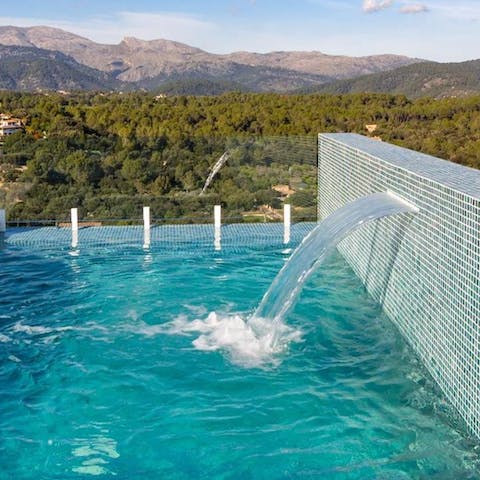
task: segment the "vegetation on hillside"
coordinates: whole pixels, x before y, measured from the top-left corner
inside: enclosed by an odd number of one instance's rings
[[[379,93],[402,94],[415,98],[428,96],[437,98],[476,95],[480,94],[480,60],[475,60],[459,63],[446,63],[424,62],[398,68],[394,70],[367,75],[355,78],[331,82],[321,86],[308,88],[309,92],[337,94],[359,93],[364,92]]]
[[[173,95],[176,96],[185,95],[189,96],[192,95],[205,96],[220,95],[232,92],[247,92],[248,90],[241,84],[237,82],[200,78],[194,78],[188,79],[169,80],[162,83],[158,89],[154,90],[157,94]]]
[[[480,97],[436,100],[432,99],[409,100],[404,96],[382,95],[293,95],[232,93],[216,97],[189,97],[183,96],[160,98],[144,93],[116,94],[77,94],[67,96],[1,92],[0,111],[26,119],[26,133],[13,135],[5,140],[0,158],[0,205],[7,205],[9,219],[64,218],[72,206],[79,206],[83,218],[139,218],[142,204],[151,204],[154,217],[169,219],[188,216],[197,221],[211,216],[211,206],[218,202],[223,204],[227,217],[258,211],[262,206],[281,207],[282,195],[271,187],[278,185],[288,185],[296,192],[288,199],[297,206],[296,219],[314,215],[315,181],[315,146],[317,132],[364,132],[366,124],[378,124],[375,134],[384,140],[480,169]],[[226,150],[231,157],[205,194],[200,193],[211,167]]]
[[[0,89],[24,91],[53,90],[109,90],[123,88],[124,84],[109,74],[81,64],[63,53],[29,47],[5,46],[0,44]]]

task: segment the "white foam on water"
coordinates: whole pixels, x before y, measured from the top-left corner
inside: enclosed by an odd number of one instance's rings
[[[3,334],[0,334],[0,343],[6,343],[11,341],[11,338]]]
[[[276,365],[281,361],[280,354],[286,350],[291,342],[297,342],[301,340],[301,332],[280,322],[273,325],[271,321],[260,318],[251,318],[246,320],[239,315],[232,315],[222,316],[212,311],[205,319],[188,320],[185,316],[178,317],[174,320],[166,324],[147,327],[147,331],[151,334],[156,333],[163,333],[175,335],[184,335],[199,334],[192,344],[199,351],[219,351],[224,352],[233,364],[249,368],[256,367],[264,367]]]
[[[53,332],[52,328],[40,326],[33,326],[25,325],[19,322],[18,322],[12,327],[12,331],[16,333],[25,333],[29,335],[35,335],[48,334]]]
[[[36,335],[43,335],[62,332],[72,330],[75,328],[71,326],[57,327],[54,328],[41,326],[32,326],[24,324],[19,321],[12,326],[11,331],[15,333],[24,333],[31,336]]]

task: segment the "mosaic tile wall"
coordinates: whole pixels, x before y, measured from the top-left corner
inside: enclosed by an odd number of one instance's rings
[[[158,254],[164,253],[170,256],[173,251],[180,250],[185,255],[185,245],[189,246],[192,255],[197,255],[214,250],[215,231],[212,224],[188,224],[184,225],[170,225],[152,226],[150,233],[150,246]],[[243,224],[226,224],[221,227],[221,248],[236,252],[262,247],[267,248],[284,249],[284,227],[282,223],[247,223]],[[144,242],[144,233],[143,226],[104,226],[98,227],[79,228],[78,247],[82,250],[88,252],[89,247],[102,246],[122,246],[142,249]],[[3,242],[20,247],[57,247],[70,250],[72,241],[72,233],[70,228],[46,227],[33,228],[9,227],[4,237],[0,234],[0,248]],[[290,240],[288,247],[293,248],[299,244],[302,240],[317,224],[313,222],[292,223]]]
[[[418,207],[421,212],[390,217],[364,227],[343,241],[339,249],[363,282],[371,296],[383,306],[384,310],[416,351],[431,374],[462,417],[473,434],[480,438],[480,172],[429,156],[354,134],[320,134],[319,142],[319,219],[323,218],[345,204],[367,194],[390,190]]]

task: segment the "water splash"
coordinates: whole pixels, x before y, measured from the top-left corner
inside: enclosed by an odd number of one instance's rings
[[[339,242],[347,236],[365,224],[387,216],[403,213],[418,212],[417,208],[391,193],[383,192],[365,196],[340,208],[321,222],[318,226],[307,235],[275,278],[254,314],[254,318],[262,318],[269,319],[274,322],[281,322],[288,312],[293,306],[304,284],[317,267],[321,265],[335,249]]]
[[[180,317],[166,324],[160,325],[144,325],[139,332],[149,336],[161,333],[190,335],[199,334],[192,344],[196,349],[204,351],[223,351],[233,363],[247,367],[264,367],[278,364],[280,360],[280,353],[285,351],[291,342],[301,340],[301,332],[285,324],[284,318],[295,302],[306,281],[317,267],[321,265],[334,250],[339,242],[361,226],[383,217],[401,213],[416,212],[416,208],[390,193],[375,193],[361,198],[339,209],[318,225],[303,241],[297,248],[275,278],[254,314],[247,319],[237,315],[221,316],[212,311],[206,319],[189,320],[185,317]]]
[[[226,162],[229,159],[230,155],[228,151],[227,151],[223,153],[223,154],[218,160],[213,167],[208,177],[200,194],[201,195],[203,195],[213,180],[216,175]]]
[[[284,351],[290,343],[301,340],[301,332],[282,323],[278,323],[273,331],[271,321],[259,318],[251,318],[247,320],[238,315],[220,315],[212,311],[205,319],[189,320],[185,317],[179,317],[163,326],[152,326],[146,329],[142,329],[142,333],[149,335],[160,333],[175,334],[200,334],[191,344],[199,351],[221,351],[225,353],[233,364],[247,367],[264,367],[273,366],[279,363],[279,354]]]

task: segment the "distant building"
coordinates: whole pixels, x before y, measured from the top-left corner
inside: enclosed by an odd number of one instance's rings
[[[20,119],[9,116],[10,115],[0,114],[0,139],[18,132],[23,131],[23,127],[22,122]]]

